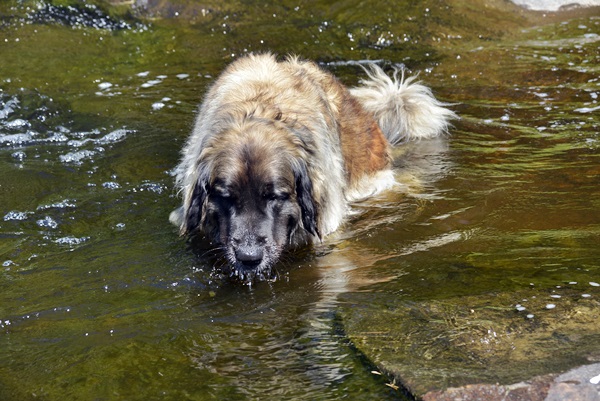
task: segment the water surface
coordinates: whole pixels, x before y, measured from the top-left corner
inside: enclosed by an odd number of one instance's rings
[[[599,121],[598,116],[600,20],[594,12],[580,14],[563,22],[539,17],[535,24],[510,10],[480,11],[459,2],[424,2],[393,8],[374,2],[355,2],[265,5],[253,1],[191,10],[175,1],[153,13],[186,12],[194,18],[145,21],[81,4],[76,9],[39,7],[40,2],[10,1],[0,5],[0,371],[0,399],[265,399],[265,395],[278,400],[403,399],[404,395],[388,385],[395,378],[371,373],[389,366],[386,355],[402,357],[396,364],[445,384],[458,385],[468,375],[443,359],[450,353],[423,340],[435,335],[448,345],[458,332],[439,331],[440,304],[469,310],[486,302],[503,324],[547,326],[579,307],[591,316],[598,312],[600,213]],[[342,230],[315,249],[287,256],[278,268],[278,281],[247,286],[229,282],[213,274],[213,263],[178,237],[166,218],[178,202],[171,174],[203,93],[224,66],[243,53],[270,49],[280,53],[293,52],[315,59],[351,86],[361,78],[360,61],[379,60],[384,66],[403,62],[461,115],[449,138],[409,145],[398,152],[397,175],[403,186],[393,193],[354,206],[355,212]],[[524,374],[540,374],[584,363],[598,339],[591,322],[558,333],[586,341],[561,341],[564,356],[546,360],[556,345],[549,342]],[[477,321],[476,330],[459,332],[487,346],[487,353],[517,359],[489,335],[490,324]],[[509,382],[520,378],[487,371],[485,378]],[[401,340],[402,346],[378,354],[378,348]]]

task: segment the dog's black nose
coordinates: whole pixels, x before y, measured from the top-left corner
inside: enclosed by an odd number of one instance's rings
[[[246,268],[254,268],[262,262],[264,254],[263,249],[259,247],[253,246],[243,246],[238,248],[235,252],[236,259]]]

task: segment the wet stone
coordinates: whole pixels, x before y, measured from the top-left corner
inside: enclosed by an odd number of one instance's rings
[[[37,10],[28,17],[34,23],[46,24],[53,23],[76,27],[81,27],[111,30],[116,30],[131,29],[132,27],[129,23],[115,19],[107,15],[95,5],[89,4],[70,6],[64,6],[45,3],[41,3]]]
[[[484,384],[470,385],[460,388],[451,388],[444,391],[436,391],[428,393],[423,396],[423,401],[457,401],[455,400],[468,401],[482,400],[489,401],[545,401],[555,375],[545,375],[547,376],[537,377],[530,381],[517,383],[512,385],[490,385]]]
[[[487,384],[468,385],[461,388],[451,388],[444,391],[434,391],[423,395],[423,401],[453,401],[457,400],[466,401],[484,400],[491,401],[600,401],[600,387],[595,380],[600,372],[600,363],[578,367],[560,375],[547,375],[536,377],[528,381],[509,385]]]
[[[597,300],[599,293],[587,285],[581,288],[561,288],[560,299],[551,298],[550,290],[527,289],[521,291],[415,302],[398,301],[392,305],[388,299],[379,305],[377,295],[359,293],[342,295],[344,303],[354,307],[343,308],[342,318],[346,332],[355,346],[383,372],[418,397],[428,394],[452,394],[459,391],[480,395],[487,400],[503,399],[510,392],[516,394],[521,390],[506,386],[539,376],[559,373],[589,362],[588,357],[595,354],[600,336],[600,304]],[[536,384],[524,400],[537,400],[533,395],[542,391],[540,385]],[[556,308],[546,309],[547,299],[555,299]],[[593,292],[592,298],[582,297],[583,291]],[[555,391],[569,390],[565,384]],[[457,399],[451,398],[428,398],[434,400]],[[516,304],[523,305],[525,309],[515,308]],[[459,390],[444,390],[466,386]]]

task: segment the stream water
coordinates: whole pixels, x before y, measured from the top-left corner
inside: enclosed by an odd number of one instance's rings
[[[369,329],[345,323],[341,308],[369,314],[393,305],[485,296],[491,304],[527,322],[561,311],[561,295],[589,308],[597,317],[600,276],[600,19],[595,9],[565,18],[527,19],[513,9],[486,10],[479,2],[425,1],[392,7],[378,2],[231,2],[226,6],[208,1],[205,8],[189,2],[151,2],[150,15],[171,18],[139,21],[119,7],[108,12],[90,2],[8,0],[0,3],[0,400],[59,399],[329,400],[404,399],[405,395],[388,385],[392,378],[376,374],[378,360],[348,338]],[[228,62],[248,51],[295,52],[316,60],[350,86],[361,78],[360,61],[379,60],[383,64],[404,63],[461,116],[447,139],[408,145],[398,151],[397,174],[405,189],[356,206],[346,226],[322,245],[284,258],[277,281],[246,286],[214,276],[210,262],[188,245],[168,222],[168,214],[178,203],[171,175],[205,89]],[[533,288],[548,299],[538,310],[514,311],[520,295],[495,298],[495,294],[520,294]],[[585,359],[571,349],[549,371],[569,367]],[[600,339],[597,333],[586,338],[592,348]],[[536,364],[525,375],[545,372]]]

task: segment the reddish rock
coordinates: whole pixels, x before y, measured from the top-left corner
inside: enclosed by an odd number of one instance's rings
[[[481,384],[469,385],[458,388],[450,388],[444,391],[436,391],[427,393],[423,397],[423,401],[527,401],[545,401],[555,375],[546,375],[535,378],[530,381],[509,385],[501,385]]]
[[[510,385],[475,384],[457,388],[449,388],[443,391],[433,391],[423,395],[423,401],[600,401],[600,386],[597,382],[600,375],[600,363],[589,365],[585,365],[571,370],[561,375],[548,375],[540,376],[528,381]]]

